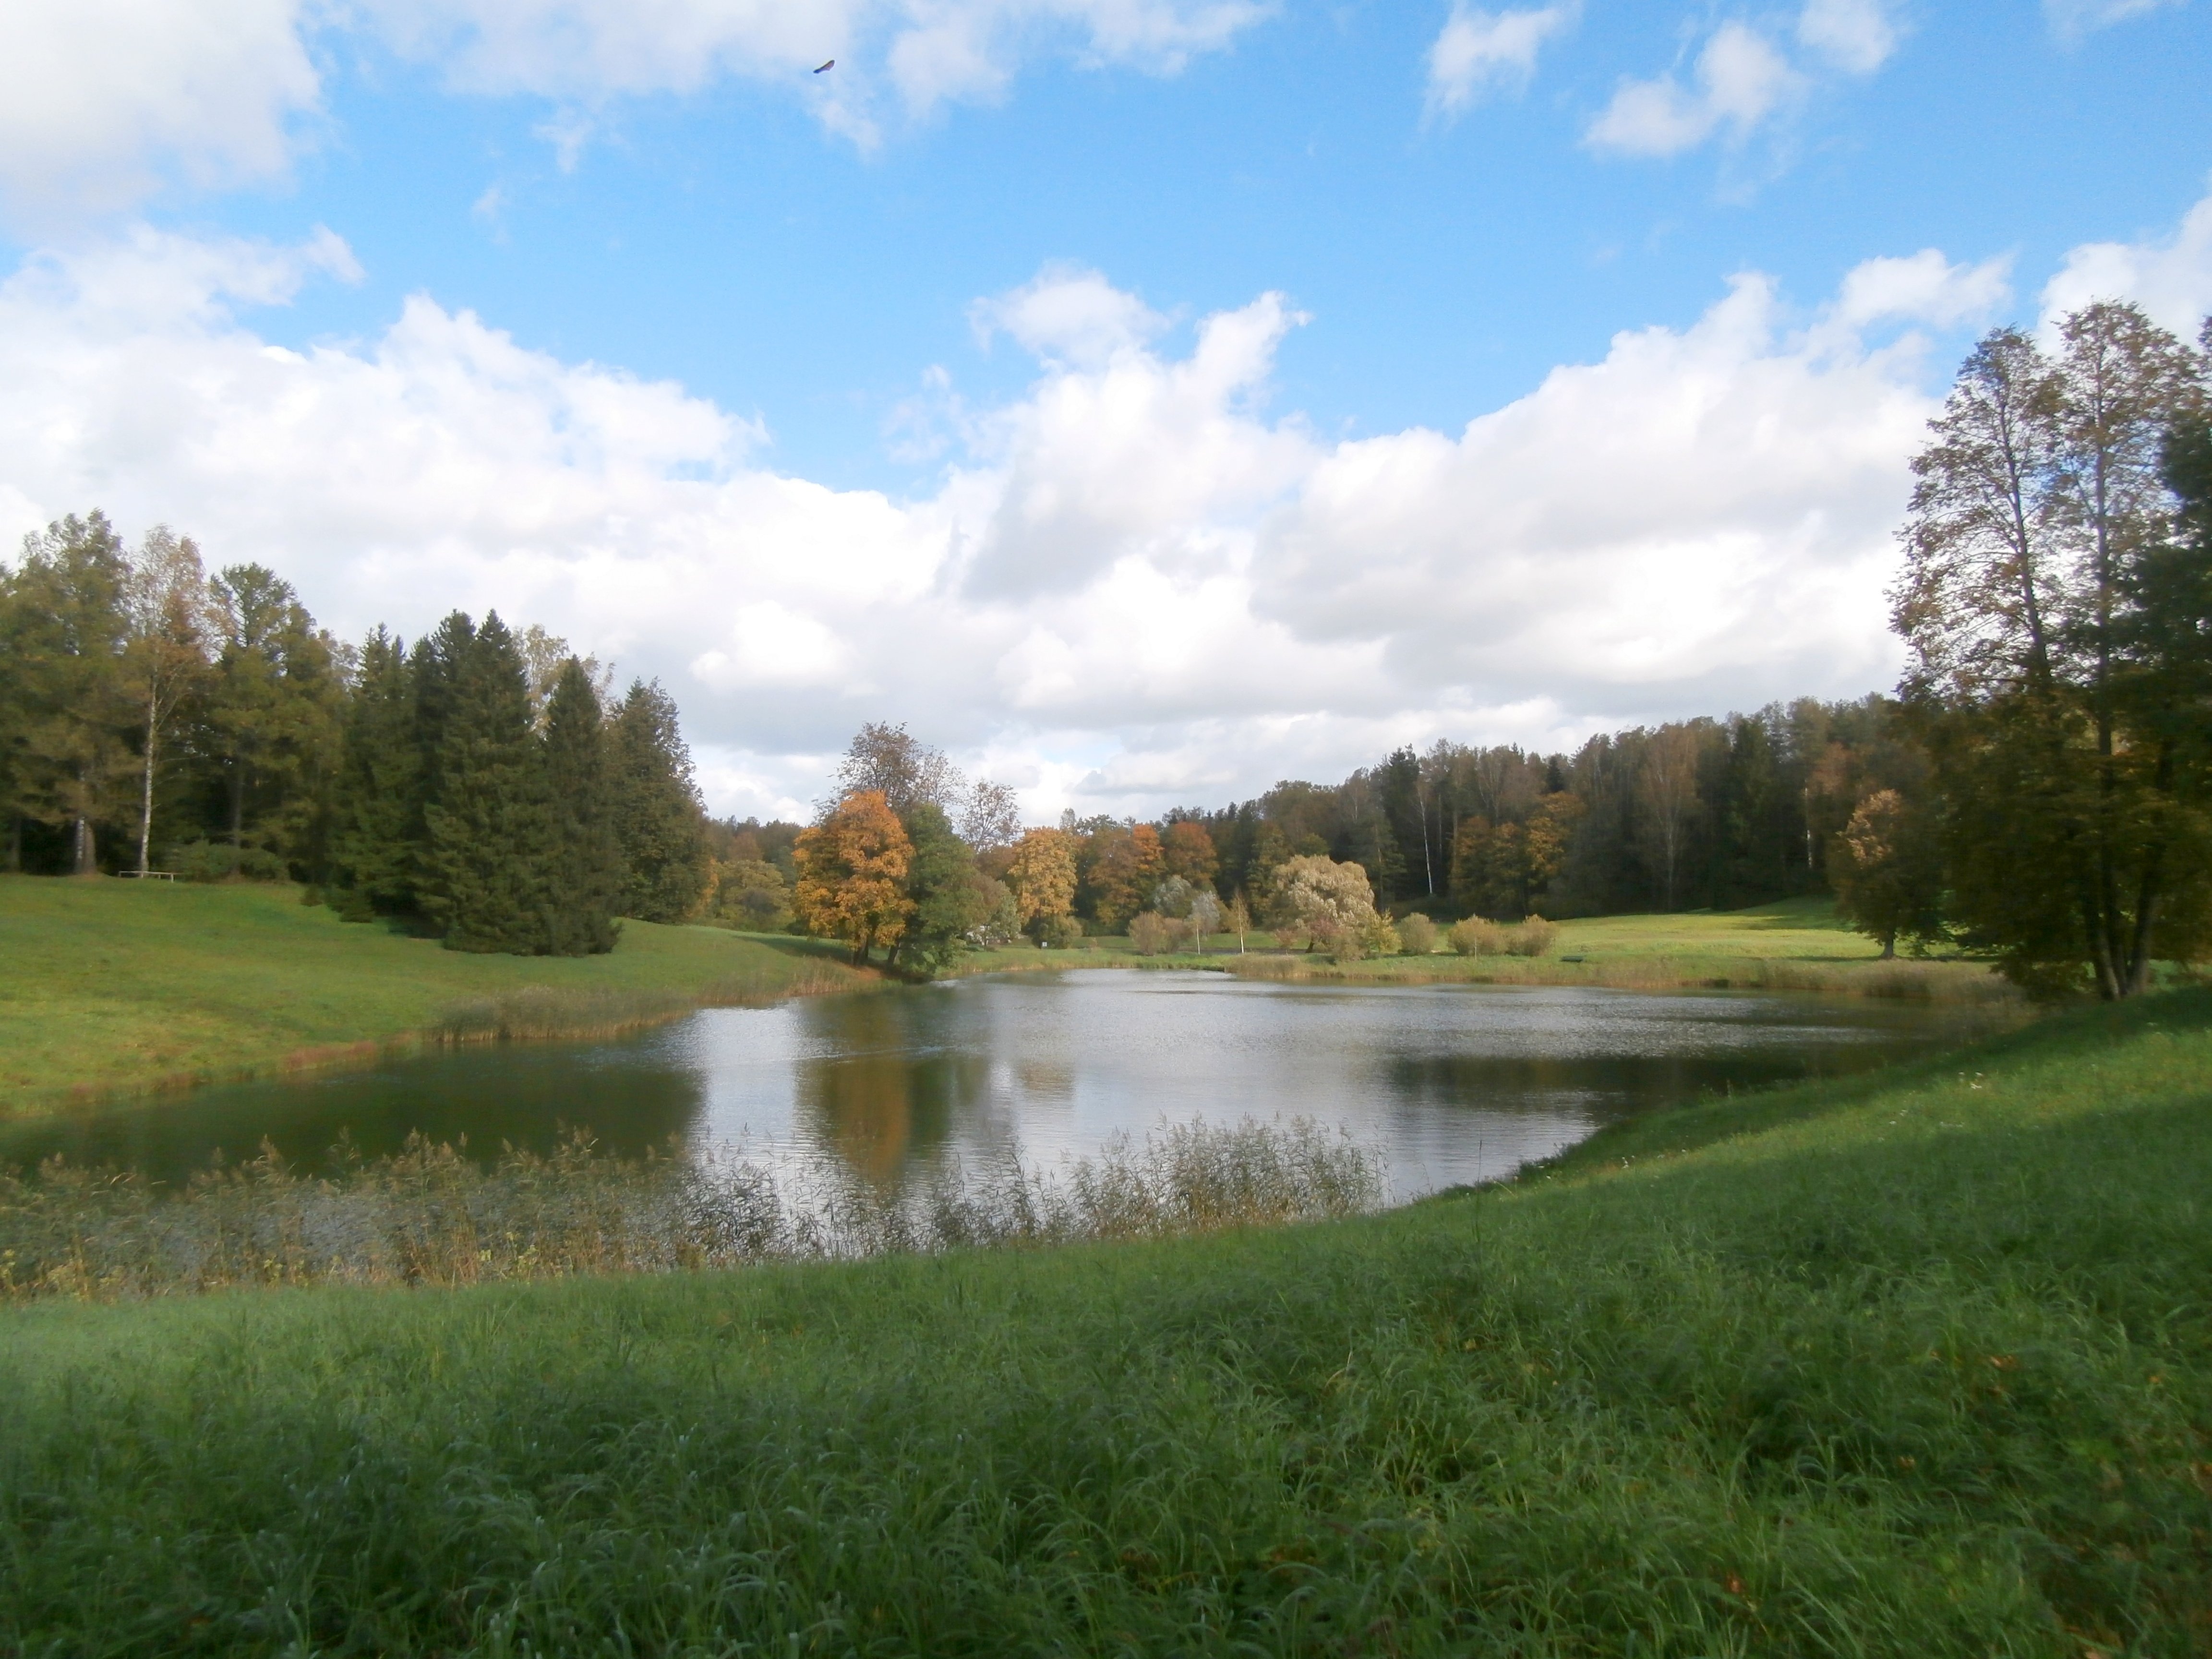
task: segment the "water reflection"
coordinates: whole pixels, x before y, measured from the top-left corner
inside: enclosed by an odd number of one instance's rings
[[[633,1153],[678,1136],[698,1151],[732,1146],[785,1160],[829,1160],[885,1189],[949,1159],[996,1160],[1013,1152],[1046,1166],[1160,1120],[1304,1115],[1345,1125],[1385,1152],[1394,1196],[1495,1176],[1570,1144],[1608,1119],[1734,1087],[1862,1067],[1956,1036],[1966,1015],[1875,1001],[1735,994],[1660,995],[1573,988],[1312,987],[1237,981],[1218,975],[1091,970],[702,1012],[665,1030],[613,1043],[472,1048],[427,1055],[352,1074],[217,1088],[124,1109],[0,1127],[0,1159],[19,1164],[58,1151],[84,1160],[134,1164],[172,1179],[205,1163],[216,1148],[249,1153],[265,1134],[293,1160],[313,1163],[343,1133],[370,1155],[395,1149],[411,1128],[490,1152],[502,1141],[544,1147],[565,1125],[588,1125],[606,1146]]]

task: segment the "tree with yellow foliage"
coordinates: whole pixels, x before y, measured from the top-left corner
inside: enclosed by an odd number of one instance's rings
[[[913,851],[908,835],[881,790],[866,790],[846,795],[823,820],[799,835],[792,851],[799,876],[793,892],[793,908],[809,933],[851,941],[855,963],[866,963],[872,945],[894,946],[903,933],[911,905],[904,887]]]
[[[1020,923],[1024,929],[1037,934],[1056,920],[1072,916],[1077,881],[1074,838],[1062,830],[1040,828],[1027,830],[1015,845],[1003,882],[1013,895]]]

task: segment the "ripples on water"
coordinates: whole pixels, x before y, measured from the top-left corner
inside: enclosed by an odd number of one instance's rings
[[[343,1133],[370,1155],[395,1150],[411,1129],[490,1152],[503,1141],[544,1148],[565,1126],[589,1126],[611,1149],[635,1152],[678,1138],[701,1152],[733,1148],[794,1166],[823,1161],[889,1188],[957,1158],[973,1168],[1018,1153],[1033,1166],[1094,1152],[1110,1137],[1170,1121],[1304,1116],[1345,1127],[1382,1153],[1393,1199],[1497,1176],[1573,1143],[1607,1120],[1729,1089],[1858,1069],[1956,1038],[1968,1014],[1920,1005],[1774,994],[1658,994],[1589,988],[1283,985],[1200,973],[1076,970],[703,1012],[659,1030],[612,1042],[460,1048],[398,1061],[366,1072],[218,1087],[125,1109],[14,1126],[0,1136],[0,1159],[21,1164],[56,1152],[174,1178],[223,1152],[249,1154],[265,1134],[286,1157],[312,1164]]]

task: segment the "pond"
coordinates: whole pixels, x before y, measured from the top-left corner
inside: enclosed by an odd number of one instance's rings
[[[677,1139],[696,1152],[735,1150],[787,1164],[823,1160],[887,1188],[958,1158],[970,1167],[1017,1152],[1033,1167],[1091,1152],[1118,1132],[1140,1136],[1164,1120],[1308,1117],[1346,1128],[1382,1153],[1393,1199],[1498,1176],[1571,1145],[1607,1121],[1729,1090],[1861,1069],[1959,1039],[1988,1016],[1925,1005],[1778,994],[1658,994],[1575,988],[1284,985],[1208,973],[1081,970],[997,977],[700,1013],[621,1041],[470,1047],[398,1060],[364,1071],[234,1085],[71,1116],[0,1125],[0,1163],[26,1164],[56,1152],[175,1180],[222,1154],[249,1156],[264,1136],[295,1163],[318,1165],[343,1135],[369,1156],[396,1149],[411,1129],[495,1153],[502,1141],[544,1149],[568,1127],[588,1127],[608,1149],[635,1152]]]

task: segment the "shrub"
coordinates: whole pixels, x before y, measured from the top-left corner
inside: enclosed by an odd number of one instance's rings
[[[1435,924],[1425,915],[1415,913],[1404,917],[1396,924],[1401,953],[1411,956],[1426,956],[1436,951],[1438,935]]]
[[[257,847],[234,848],[227,842],[211,842],[204,839],[171,847],[164,855],[164,864],[181,879],[198,883],[213,883],[237,879],[272,882],[283,880],[287,873],[283,860],[274,853]]]
[[[1073,916],[1063,915],[1040,919],[1032,925],[1041,948],[1074,948],[1079,942],[1091,948],[1084,940],[1082,926]]]
[[[1129,922],[1128,933],[1132,945],[1139,954],[1149,957],[1165,953],[1172,949],[1177,935],[1183,931],[1167,918],[1155,912],[1146,911],[1138,915]]]
[[[1484,956],[1503,954],[1505,949],[1505,931],[1497,924],[1481,917],[1469,917],[1454,925],[1448,936],[1453,950],[1462,956]]]
[[[1516,927],[1504,931],[1507,935],[1504,948],[1509,954],[1527,957],[1535,957],[1548,954],[1556,941],[1558,930],[1555,925],[1537,915],[1532,915]]]

